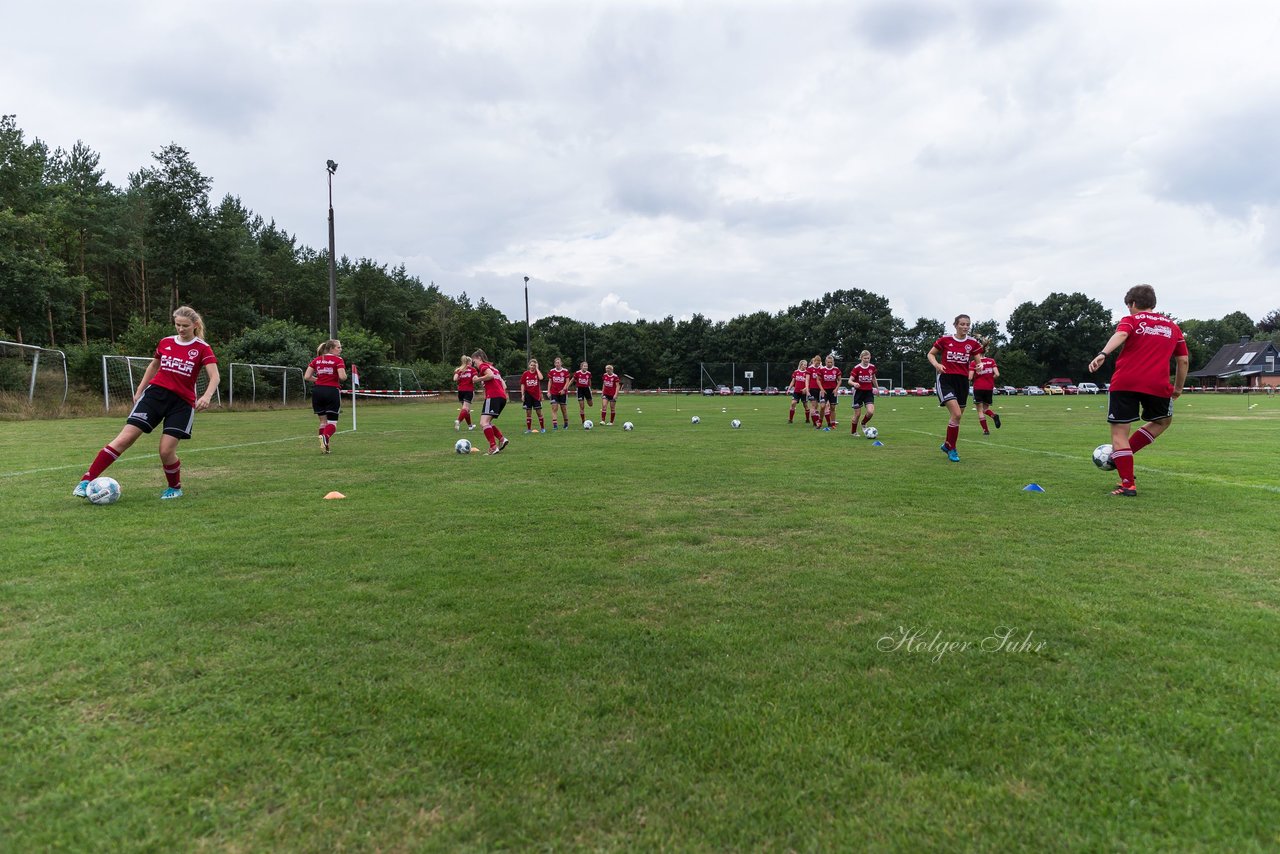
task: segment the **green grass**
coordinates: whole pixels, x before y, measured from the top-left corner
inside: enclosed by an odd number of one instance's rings
[[[121,425],[117,417],[7,424],[0,438],[0,509],[6,522],[0,577],[0,844],[2,849],[382,850],[527,848],[724,850],[1073,849],[1269,850],[1280,846],[1280,587],[1274,517],[1280,490],[1280,400],[1184,396],[1173,429],[1138,456],[1139,499],[1113,499],[1088,453],[1107,438],[1101,398],[999,399],[1005,427],[984,440],[967,414],[956,466],[937,450],[946,418],[929,398],[880,399],[876,421],[884,447],[848,435],[847,398],[834,434],[786,424],[783,398],[622,398],[618,427],[525,436],[518,408],[500,419],[513,444],[497,458],[453,454],[452,407],[432,404],[360,406],[358,432],[338,435],[332,456],[320,456],[309,412],[206,413],[182,450],[186,498],[166,503],[154,439],[144,438],[109,471],[124,487],[119,504],[96,508],[68,494],[85,465]],[[1006,629],[1017,649],[991,650]]]

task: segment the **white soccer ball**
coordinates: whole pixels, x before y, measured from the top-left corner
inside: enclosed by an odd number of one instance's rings
[[[587,430],[591,430],[594,426],[593,421],[588,419],[584,421],[582,425],[583,429]]]
[[[88,483],[86,497],[90,503],[98,505],[107,505],[117,502],[121,495],[121,490],[117,481],[110,477],[102,476]]]
[[[733,429],[737,429],[741,427],[741,421],[737,419],[733,419],[731,422],[731,426]]]
[[[630,431],[634,429],[633,423],[629,421],[623,423],[623,427],[624,431]]]
[[[876,427],[872,426],[867,426],[863,432],[865,437],[870,440],[876,439],[878,435],[878,431]]]
[[[695,425],[699,423],[700,423],[700,419],[697,415],[691,417],[691,423]]]
[[[1092,454],[1092,458],[1095,465],[1099,468],[1105,471],[1111,471],[1116,468],[1112,459],[1113,447],[1111,444],[1102,444],[1095,448]]]
[[[457,454],[462,455],[470,454],[472,446],[469,440],[465,439],[460,439],[455,444],[455,450]]]

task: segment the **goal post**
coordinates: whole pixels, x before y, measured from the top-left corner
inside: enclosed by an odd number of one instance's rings
[[[234,408],[236,392],[239,386],[242,402],[247,395],[250,404],[269,400],[273,402],[278,398],[282,405],[287,405],[291,400],[302,401],[306,399],[306,388],[303,379],[303,370],[295,366],[286,366],[231,362],[228,371],[228,408]]]
[[[34,403],[38,390],[55,389],[61,384],[61,405],[65,404],[69,389],[69,382],[65,352],[60,350],[8,341],[0,341],[0,391],[25,393],[28,404]]]

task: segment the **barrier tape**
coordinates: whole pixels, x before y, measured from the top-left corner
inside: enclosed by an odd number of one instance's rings
[[[420,390],[405,391],[399,390],[363,389],[353,392],[347,389],[342,389],[341,393],[347,395],[355,395],[367,397],[398,398],[406,399],[413,398],[419,398],[438,397],[441,393],[436,391]]]

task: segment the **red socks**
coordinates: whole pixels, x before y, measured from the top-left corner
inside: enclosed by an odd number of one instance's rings
[[[946,433],[946,443],[949,449],[955,450],[957,446],[959,427],[959,423],[955,421],[948,422]]]
[[[175,460],[175,463],[171,466],[161,464],[169,487],[176,489],[181,489],[181,465],[180,460]]]
[[[107,444],[96,456],[83,480],[91,480],[95,479],[119,457],[120,453]]]
[[[1134,468],[1133,453],[1132,449],[1122,449],[1120,450],[1115,450],[1112,455],[1112,461],[1123,484],[1130,485],[1134,484]]]
[[[1144,427],[1135,432],[1130,438],[1130,452],[1136,453],[1154,441],[1154,437]]]
[[[491,425],[482,429],[491,449],[495,448],[497,444],[496,429]]]

